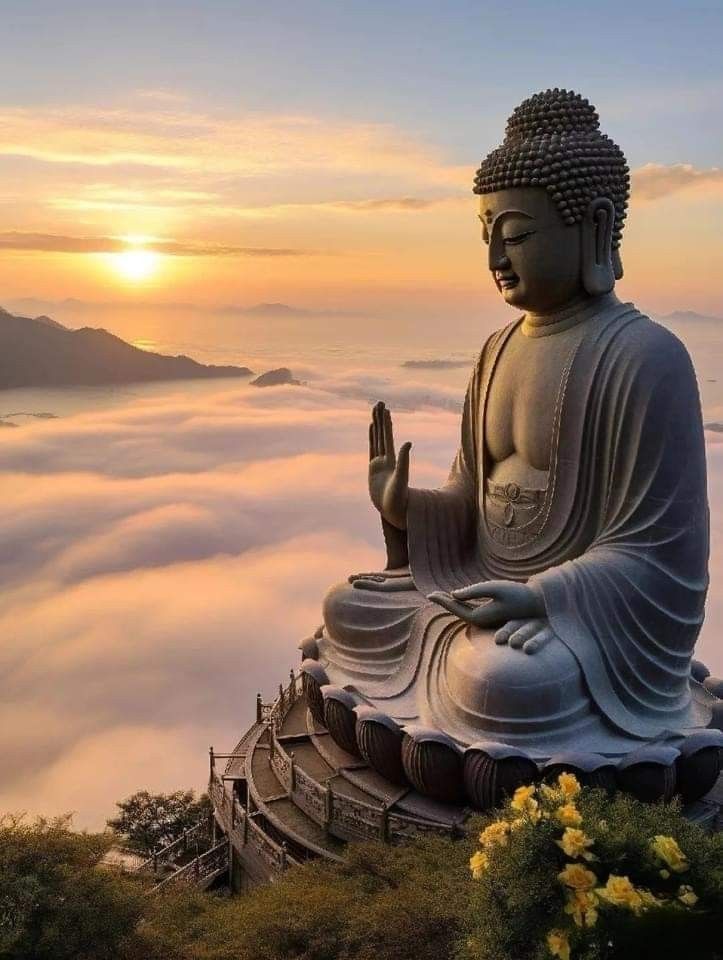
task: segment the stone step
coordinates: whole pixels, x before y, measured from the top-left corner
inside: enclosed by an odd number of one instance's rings
[[[338,860],[344,847],[343,842],[331,836],[292,802],[270,765],[270,737],[266,730],[252,749],[248,770],[250,776],[249,785],[250,791],[261,813],[280,836],[285,836],[293,845],[307,850],[314,854]],[[329,776],[334,771],[328,770]]]
[[[274,800],[266,805],[268,812],[282,822],[285,828],[293,832],[304,840],[322,848],[332,854],[341,855],[345,846],[344,842],[332,836],[297,807],[289,797],[282,797]]]

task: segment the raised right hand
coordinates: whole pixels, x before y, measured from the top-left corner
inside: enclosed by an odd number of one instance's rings
[[[406,442],[401,446],[398,457],[395,454],[392,419],[389,411],[381,401],[374,406],[369,431],[369,489],[371,500],[385,520],[400,530],[406,529],[406,519],[408,495],[409,455],[412,443]]]

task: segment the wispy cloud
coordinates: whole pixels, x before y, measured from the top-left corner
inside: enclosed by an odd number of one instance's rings
[[[83,254],[96,253],[119,253],[127,251],[130,247],[128,240],[114,237],[79,237],[45,234],[14,232],[0,233],[0,248],[9,250]],[[170,256],[225,256],[280,257],[308,256],[318,252],[303,249],[281,248],[249,247],[168,240],[153,240],[143,244],[144,249]]]
[[[696,188],[715,188],[716,192],[723,193],[723,169],[716,167],[698,168],[690,164],[678,164],[666,165],[655,163],[647,163],[632,172],[632,196],[634,200],[653,201],[675,193]]]
[[[467,194],[457,193],[449,196],[428,198],[412,197],[387,198],[355,200],[339,200],[317,205],[336,209],[365,212],[388,211],[409,211],[426,210],[432,207],[465,201],[470,203],[471,189]]]
[[[234,114],[199,112],[181,106],[163,109],[151,100],[126,109],[99,109],[84,107],[27,110],[19,108],[0,109],[0,121],[3,131],[0,155],[30,158],[52,164],[70,164],[93,167],[144,166],[183,170],[199,175],[214,174],[261,177],[287,170],[322,170],[346,173],[353,171],[422,175],[430,181],[454,182],[460,171],[445,163],[439,150],[410,136],[388,124],[327,119],[309,115],[275,115],[241,110]]]

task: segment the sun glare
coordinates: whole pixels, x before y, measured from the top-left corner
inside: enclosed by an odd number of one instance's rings
[[[117,273],[127,282],[136,283],[149,279],[157,270],[159,265],[159,255],[153,251],[139,248],[112,254],[112,264]]]

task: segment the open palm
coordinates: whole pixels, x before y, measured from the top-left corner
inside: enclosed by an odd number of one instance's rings
[[[405,529],[408,494],[409,460],[411,446],[409,442],[403,444],[397,457],[395,451],[391,413],[380,400],[372,409],[372,420],[369,427],[369,491],[372,502],[385,520],[399,529]]]

